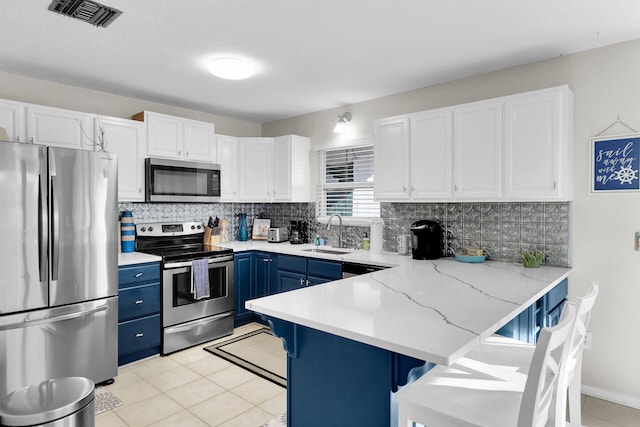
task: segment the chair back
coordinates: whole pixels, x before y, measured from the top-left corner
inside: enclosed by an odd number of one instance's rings
[[[566,303],[560,321],[555,327],[542,329],[537,342],[525,386],[518,418],[518,427],[545,427],[549,421],[551,425],[555,425],[556,413],[556,398],[558,394],[559,378],[565,374],[569,343],[576,318],[576,309],[571,303]]]

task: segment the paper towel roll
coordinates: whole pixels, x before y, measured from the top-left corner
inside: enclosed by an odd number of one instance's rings
[[[370,253],[378,254],[382,252],[383,244],[383,230],[384,224],[383,220],[379,219],[375,219],[371,224],[370,229]]]

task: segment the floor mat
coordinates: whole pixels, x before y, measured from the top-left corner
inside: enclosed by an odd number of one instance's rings
[[[282,341],[278,338],[272,335],[268,328],[262,328],[257,330],[204,348],[207,351],[233,363],[283,387],[286,387],[286,353],[283,347]]]
[[[123,402],[109,391],[102,387],[97,387],[95,390],[95,414],[97,415],[102,413],[113,409],[121,405]]]
[[[279,417],[272,420],[267,423],[261,425],[260,427],[287,427],[287,421],[286,412]]]

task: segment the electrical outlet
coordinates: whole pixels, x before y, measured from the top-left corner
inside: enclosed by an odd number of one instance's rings
[[[591,349],[592,347],[592,333],[589,331],[587,331],[585,336],[584,349]]]

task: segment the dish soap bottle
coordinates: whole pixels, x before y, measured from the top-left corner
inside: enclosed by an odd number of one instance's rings
[[[368,251],[370,248],[370,241],[366,232],[365,231],[365,235],[362,241],[362,249],[366,251]]]

